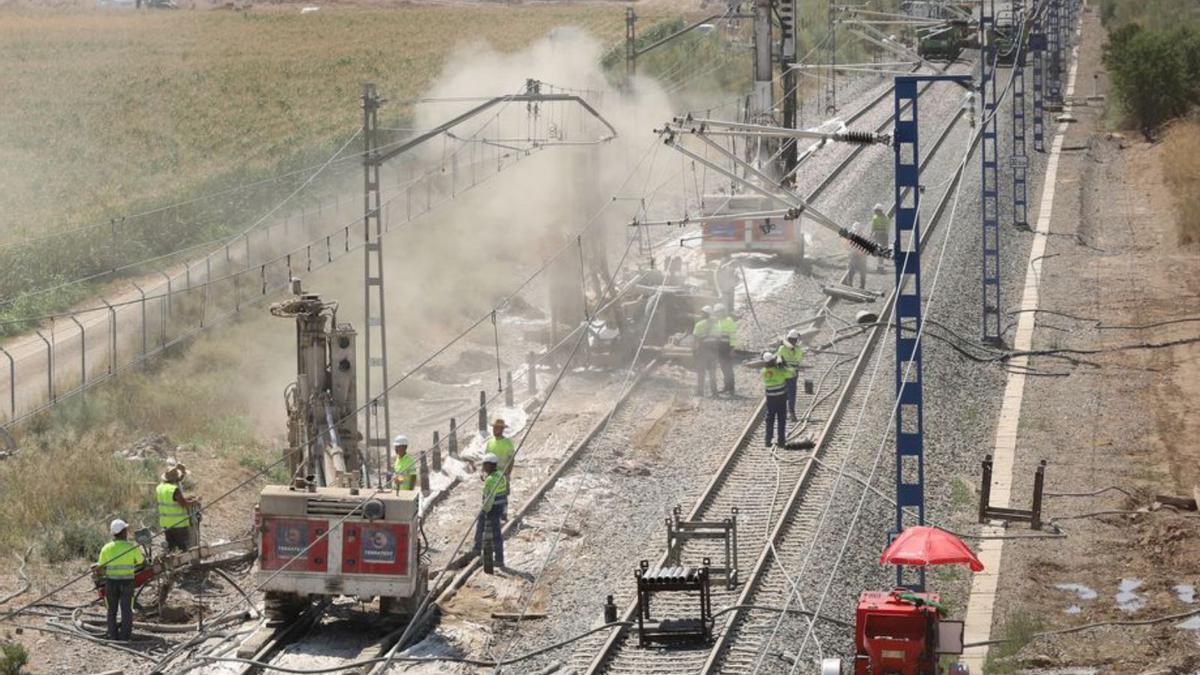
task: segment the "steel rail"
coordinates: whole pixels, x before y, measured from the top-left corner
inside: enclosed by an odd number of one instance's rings
[[[762,417],[766,400],[760,402],[706,487],[689,512],[688,519],[696,519],[719,495],[719,488],[744,449]],[[770,558],[778,533],[787,521],[809,483],[815,463],[811,457],[803,469],[773,530],[769,535],[750,575],[743,583],[743,590],[736,605],[745,604]],[[854,385],[871,355],[880,334],[880,326],[876,326],[868,336],[849,376],[842,385],[842,392],[826,420],[814,451],[814,457],[821,453],[828,443],[829,435],[838,423],[853,394]],[[623,629],[611,630],[600,649],[587,667],[588,675],[601,672],[614,655],[628,632]],[[735,622],[742,613],[738,610],[729,614],[704,666],[704,673],[711,672],[727,645]],[[858,146],[811,192],[805,201],[816,200],[867,146]],[[932,160],[965,112],[960,108],[952,116],[922,161],[922,169]],[[818,311],[817,319],[823,319],[838,300],[830,295]],[[858,117],[888,97],[895,85],[858,111]],[[636,599],[626,607],[622,620],[628,622],[636,616]],[[933,222],[942,215],[950,189],[946,192],[935,211]],[[884,317],[889,314],[896,294],[894,290],[886,303]],[[877,129],[882,130],[891,124],[894,115],[890,115]],[[950,188],[961,178],[962,169],[960,165]],[[931,224],[926,230],[922,245],[934,229]],[[659,566],[666,563],[665,551],[658,561]],[[921,91],[929,88],[927,83]]]

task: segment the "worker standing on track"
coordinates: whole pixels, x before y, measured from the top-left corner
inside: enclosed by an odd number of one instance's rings
[[[717,395],[716,374],[717,348],[720,341],[720,335],[717,323],[713,317],[713,307],[706,306],[702,308],[702,318],[695,323],[693,331],[695,368],[697,373],[696,396],[703,396],[706,374],[709,380],[711,395]]]
[[[859,288],[865,288],[865,277],[867,269],[866,253],[851,242],[846,243],[849,251],[847,285],[852,287],[855,274],[859,276],[860,283]],[[852,226],[851,231],[856,234],[861,234],[861,224],[856,222]]]
[[[874,207],[871,222],[872,239],[882,248],[888,248],[891,242],[890,230],[891,224],[890,219],[887,215],[883,205],[877,202]],[[882,273],[884,269],[883,257],[878,257],[876,273]]]
[[[405,435],[397,435],[393,440],[393,448],[395,455],[393,470],[393,480],[398,490],[410,491],[415,489],[417,477],[416,461],[407,452],[409,441]]]
[[[779,348],[776,353],[782,363],[790,372],[786,382],[787,405],[790,421],[797,422],[795,407],[797,395],[798,369],[804,355],[804,348],[799,344],[800,338],[800,333],[794,329],[789,331],[783,343]]]
[[[719,293],[727,314],[732,315],[735,310],[735,294],[737,282],[737,269],[733,261],[729,260],[718,266],[714,273],[714,284]]]
[[[199,499],[188,498],[184,495],[181,483],[186,473],[186,468],[181,464],[175,464],[167,469],[161,476],[161,482],[155,487],[159,524],[163,528],[168,551],[185,551],[189,545],[191,520],[189,514],[189,508],[199,503]]]
[[[110,532],[113,539],[102,548],[97,561],[98,572],[103,575],[105,587],[105,598],[107,613],[107,626],[106,639],[127,641],[131,638],[133,621],[132,602],[135,589],[135,573],[146,562],[141,549],[136,543],[128,541],[128,524],[119,518],[110,522]],[[120,613],[120,621],[119,626],[117,619],[118,609]]]
[[[786,444],[787,410],[787,393],[786,384],[790,371],[776,354],[769,352],[764,352],[762,356],[765,365],[761,372],[766,398],[765,441],[765,447],[772,447],[772,433],[777,431],[776,436],[780,445]]]
[[[483,471],[483,492],[481,509],[477,519],[473,553],[477,556],[482,554],[485,528],[490,525],[494,567],[505,568],[503,542],[502,521],[506,519],[508,492],[508,482],[504,472],[498,469],[499,457],[488,452],[482,459]]]
[[[721,339],[717,346],[717,356],[722,374],[723,384],[722,392],[732,395],[735,393],[735,383],[733,367],[733,351],[736,345],[736,339],[737,325],[730,309],[727,305],[722,313],[723,317],[716,325]]]
[[[498,467],[507,479],[511,477],[515,447],[512,440],[504,435],[507,426],[505,420],[496,417],[492,424],[492,436],[487,440],[485,452],[496,456],[499,462]]]

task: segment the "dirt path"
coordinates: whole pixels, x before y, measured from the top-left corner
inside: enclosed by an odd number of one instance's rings
[[[1200,481],[1200,345],[1194,343],[1165,348],[1116,350],[1103,353],[1034,357],[1032,365],[1039,375],[1027,379],[1014,474],[1014,506],[1025,508],[1037,460],[1048,461],[1045,518],[1057,521],[1068,538],[1006,542],[992,638],[1022,638],[1034,632],[1105,621],[1151,619],[1200,609],[1193,591],[1200,583],[1200,515],[1168,509],[1136,514],[1118,513],[1148,506],[1156,494],[1188,496]],[[1197,338],[1200,323],[1180,322],[1145,328],[1131,328],[1200,314],[1200,249],[1177,245],[1172,206],[1160,169],[1162,147],[1104,132],[1102,102],[1081,103],[1096,72],[1101,93],[1109,89],[1099,59],[1104,37],[1096,13],[1085,13],[1075,116],[1080,120],[1067,133],[1062,155],[1050,238],[1044,260],[1041,308],[1034,340],[1034,350],[1110,348]],[[1048,672],[1067,667],[1106,673],[1184,673],[1200,669],[1200,618],[1188,624],[1178,619],[1140,627],[1110,627],[992,647],[986,672]],[[1100,492],[1092,497],[1062,494]]]

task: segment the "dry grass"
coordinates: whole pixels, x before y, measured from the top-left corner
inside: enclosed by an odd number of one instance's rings
[[[198,185],[212,185],[233,176],[248,176],[290,165],[300,152],[335,146],[360,124],[356,99],[363,81],[375,81],[385,96],[395,102],[422,93],[453,51],[481,40],[502,51],[516,50],[563,24],[584,27],[608,44],[623,36],[623,6],[605,3],[527,5],[469,4],[405,6],[388,9],[330,8],[301,16],[298,6],[254,10],[247,14],[213,11],[0,11],[0,91],[0,183],[3,195],[0,239],[97,219],[135,207],[169,202]],[[480,83],[486,89],[514,90],[522,83]],[[665,15],[665,10],[644,10],[647,23]]]
[[[1163,138],[1164,148],[1162,155],[1164,177],[1174,197],[1176,212],[1176,224],[1179,242],[1185,244],[1200,242],[1200,122],[1194,119],[1174,123]]]

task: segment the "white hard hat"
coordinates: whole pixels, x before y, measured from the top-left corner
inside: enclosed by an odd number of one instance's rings
[[[874,207],[875,212],[876,211],[884,211],[884,206],[880,203],[876,203]]]
[[[787,340],[792,341],[798,340],[800,338],[800,334],[798,330],[792,329],[787,333],[786,338]]]
[[[481,460],[483,464],[489,463],[497,465],[499,464],[499,459],[495,454],[491,453],[486,453]]]
[[[118,518],[110,522],[110,532],[113,536],[119,534],[128,528],[128,524],[123,520]]]
[[[702,307],[701,311],[705,314],[711,314],[713,311],[713,306],[709,305],[705,305],[707,306]]]
[[[407,436],[401,434],[395,436],[392,441],[393,447],[398,446],[403,446],[407,447],[409,443]]]
[[[762,355],[762,360],[768,363],[774,363],[776,356],[773,352],[768,351],[764,351]]]

